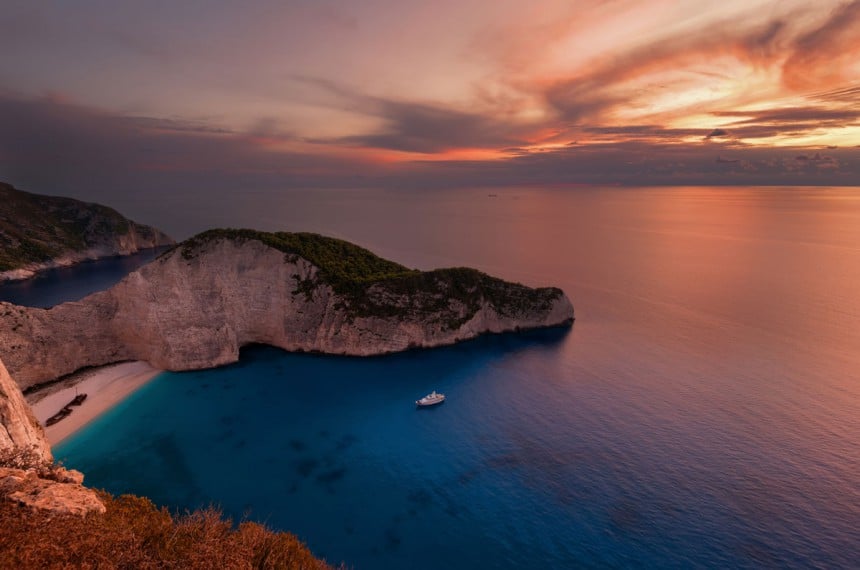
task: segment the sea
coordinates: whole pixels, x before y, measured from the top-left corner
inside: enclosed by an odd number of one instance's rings
[[[161,247],[145,249],[131,255],[110,257],[94,260],[88,260],[72,266],[54,268],[39,272],[33,278],[3,283],[0,287],[0,301],[31,307],[48,308],[64,302],[78,300],[96,292],[107,289],[116,284],[129,273],[152,260],[169,248]]]
[[[237,210],[234,226],[321,232],[350,240],[410,267],[470,266],[526,285],[563,287],[576,307],[573,327],[485,337],[449,347],[367,359],[290,353],[268,347],[246,346],[237,364],[207,371],[165,373],[55,449],[57,459],[86,473],[87,484],[117,493],[137,493],[177,512],[215,504],[236,522],[251,520],[298,535],[318,556],[357,569],[686,568],[857,568],[860,564],[860,188],[799,187],[546,187],[449,190],[318,190],[280,194],[258,210]],[[90,280],[102,262],[63,271],[56,290],[80,293],[78,279]],[[445,404],[418,410],[414,401],[434,389],[448,395]]]

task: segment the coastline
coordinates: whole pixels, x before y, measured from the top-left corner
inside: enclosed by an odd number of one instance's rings
[[[44,428],[49,444],[55,446],[122,401],[162,372],[142,360],[109,365],[81,372],[71,376],[60,383],[27,395],[26,399],[38,421],[44,426],[47,419],[59,411],[75,397],[76,393],[87,394],[87,397],[80,406],[73,407],[71,415],[53,425]]]
[[[165,251],[173,245],[157,245],[138,248],[130,251],[122,251],[106,250],[102,248],[91,248],[83,251],[68,253],[52,260],[43,262],[31,263],[21,267],[0,272],[0,285],[17,283],[35,278],[44,272],[54,269],[68,268],[86,263],[110,259],[127,257],[152,250],[161,250]]]

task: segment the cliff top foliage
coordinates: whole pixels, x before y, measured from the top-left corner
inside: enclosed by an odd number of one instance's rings
[[[449,328],[457,328],[473,316],[483,300],[489,302],[503,315],[515,317],[527,312],[549,310],[553,301],[563,294],[557,287],[535,289],[489,276],[475,269],[462,267],[439,269],[422,272],[379,257],[368,250],[343,240],[311,233],[267,232],[245,229],[213,229],[197,235],[179,245],[183,258],[190,260],[198,255],[205,244],[222,239],[237,241],[256,240],[285,253],[287,261],[294,262],[296,256],[303,258],[318,268],[316,279],[301,279],[296,275],[296,292],[304,293],[310,300],[319,282],[327,284],[341,297],[353,316],[371,316],[388,317],[408,314],[421,317],[430,315],[441,320]]]
[[[311,233],[278,232],[274,233],[245,229],[212,229],[197,235],[180,244],[183,257],[190,260],[203,244],[219,239],[242,240],[256,240],[285,253],[289,256],[296,255],[305,259],[317,267],[321,278],[339,292],[349,289],[358,284],[365,284],[418,272],[391,261],[379,257],[370,251],[346,241]]]
[[[244,522],[236,527],[213,508],[174,516],[165,508],[160,509],[147,499],[126,495],[115,498],[106,493],[99,494],[107,509],[104,514],[90,514],[85,517],[71,515],[59,516],[18,506],[10,501],[0,498],[0,568],[123,568],[146,569],[274,569],[319,570],[332,568],[317,558],[292,534],[271,531],[258,523]]]
[[[133,225],[140,233],[155,233],[152,228],[135,224],[116,211],[103,205],[88,203],[69,198],[44,196],[21,191],[8,184],[0,183],[0,271],[15,269],[29,264],[49,261],[66,253],[85,250],[99,244],[100,240],[128,233]]]

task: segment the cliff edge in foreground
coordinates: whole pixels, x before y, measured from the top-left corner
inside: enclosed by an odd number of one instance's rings
[[[6,183],[0,183],[0,281],[30,278],[38,271],[49,268],[70,265],[89,259],[131,254],[143,249],[173,244],[174,240],[157,229],[131,221],[112,209],[102,205],[83,202],[69,198],[44,196],[21,191]]]
[[[39,461],[49,462],[53,461],[51,450],[44,433],[42,426],[38,423],[15,381],[9,374],[4,364],[0,360],[0,455],[14,449],[25,451]]]
[[[82,486],[83,476],[80,472],[54,465],[50,448],[42,429],[32,414],[18,386],[8,373],[2,361],[0,361],[0,503],[59,514],[81,515],[93,512],[104,512],[104,505],[95,492]]]
[[[494,278],[472,269],[459,268],[420,272],[383,259],[348,242],[312,234],[255,232],[251,230],[211,230],[188,240],[127,277],[111,289],[45,310],[0,303],[0,356],[23,389],[87,367],[125,360],[143,360],[158,368],[170,370],[200,369],[236,362],[241,346],[259,342],[288,350],[364,356],[450,344],[483,334],[571,324],[574,308],[561,290],[556,288],[535,289]]]
[[[248,568],[287,568],[323,570],[332,567],[317,558],[292,534],[272,531],[260,524],[244,522],[236,526],[213,508],[174,516],[146,499],[127,495],[116,497],[84,487],[82,473],[54,464],[42,429],[32,416],[17,385],[0,360],[0,568]]]

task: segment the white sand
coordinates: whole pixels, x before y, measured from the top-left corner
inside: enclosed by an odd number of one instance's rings
[[[36,417],[43,426],[46,420],[58,412],[75,397],[76,393],[86,393],[88,397],[80,406],[73,406],[71,415],[51,426],[45,428],[48,441],[52,446],[57,444],[121,401],[148,382],[161,372],[144,362],[136,361],[102,367],[86,371],[71,377],[59,385],[49,387],[26,397]]]

